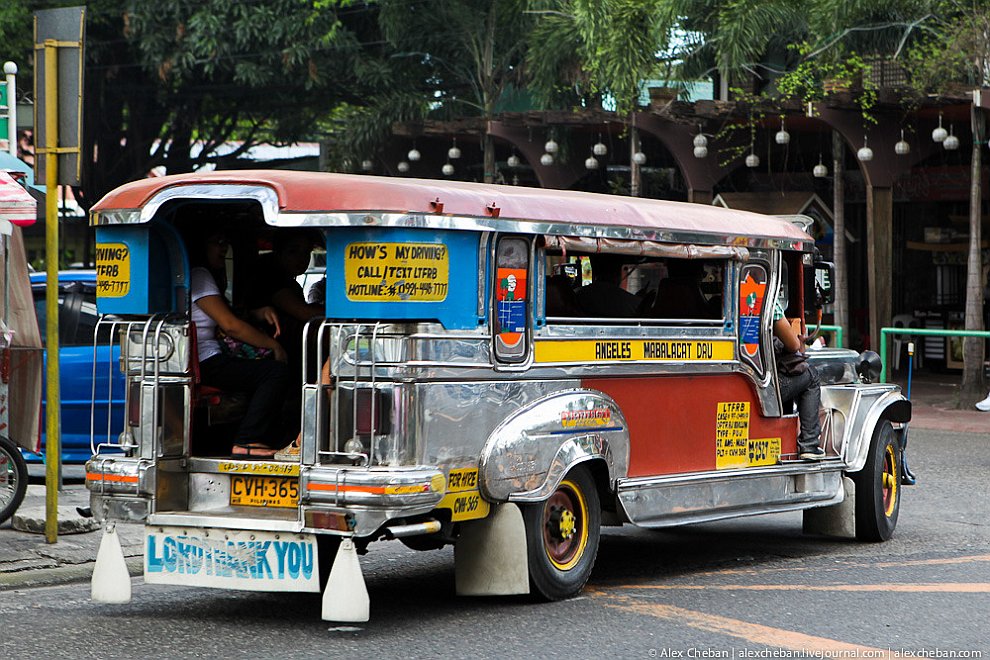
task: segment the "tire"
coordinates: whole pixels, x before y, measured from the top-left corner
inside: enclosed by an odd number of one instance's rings
[[[525,506],[523,512],[526,535],[531,594],[541,599],[553,601],[571,597],[579,593],[591,575],[597,554],[600,536],[601,514],[599,495],[594,481],[587,468],[579,466],[570,472],[546,501]]]
[[[27,467],[18,447],[6,437],[0,436],[0,525],[14,514],[23,500],[25,495],[28,481],[28,474]]]
[[[856,540],[867,542],[879,542],[888,540],[892,535],[896,526],[900,504],[901,470],[899,445],[890,421],[882,419],[874,432],[866,462],[862,470],[851,475],[856,487],[855,516]]]

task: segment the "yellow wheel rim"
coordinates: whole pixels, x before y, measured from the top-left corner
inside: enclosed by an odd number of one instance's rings
[[[564,479],[544,505],[543,530],[544,550],[551,564],[559,570],[566,571],[574,568],[583,556],[588,540],[588,508],[586,500],[580,489],[574,482]]]
[[[882,491],[885,514],[888,518],[892,515],[896,507],[897,501],[899,484],[898,481],[897,456],[893,444],[888,444],[885,449],[884,458],[884,465],[881,477],[882,481]]]

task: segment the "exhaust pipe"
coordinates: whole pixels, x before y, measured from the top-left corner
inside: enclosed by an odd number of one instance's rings
[[[441,529],[441,522],[432,519],[421,523],[391,526],[384,529],[385,538],[391,540],[399,538],[431,534],[438,533]]]

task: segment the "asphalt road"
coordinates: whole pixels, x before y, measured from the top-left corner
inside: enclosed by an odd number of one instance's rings
[[[904,489],[898,529],[891,542],[876,544],[802,536],[800,514],[785,514],[655,532],[628,527],[604,531],[596,570],[583,596],[566,602],[537,604],[514,598],[455,598],[452,551],[415,553],[396,543],[375,543],[362,561],[373,606],[370,623],[341,627],[320,620],[320,596],[313,594],[278,595],[145,585],[136,578],[132,603],[115,606],[90,604],[87,584],[0,593],[0,657],[304,657],[325,655],[355,657],[696,657],[990,657],[990,525],[985,514],[990,495],[990,435],[912,431],[910,464],[919,477],[919,486]]]

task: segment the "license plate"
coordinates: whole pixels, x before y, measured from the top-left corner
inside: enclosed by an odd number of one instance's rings
[[[230,505],[293,508],[298,507],[298,479],[277,477],[250,475],[231,475],[230,490]]]
[[[149,583],[195,586],[258,591],[320,592],[318,551],[315,535],[296,533],[185,528],[150,526],[145,528],[145,581]]]

